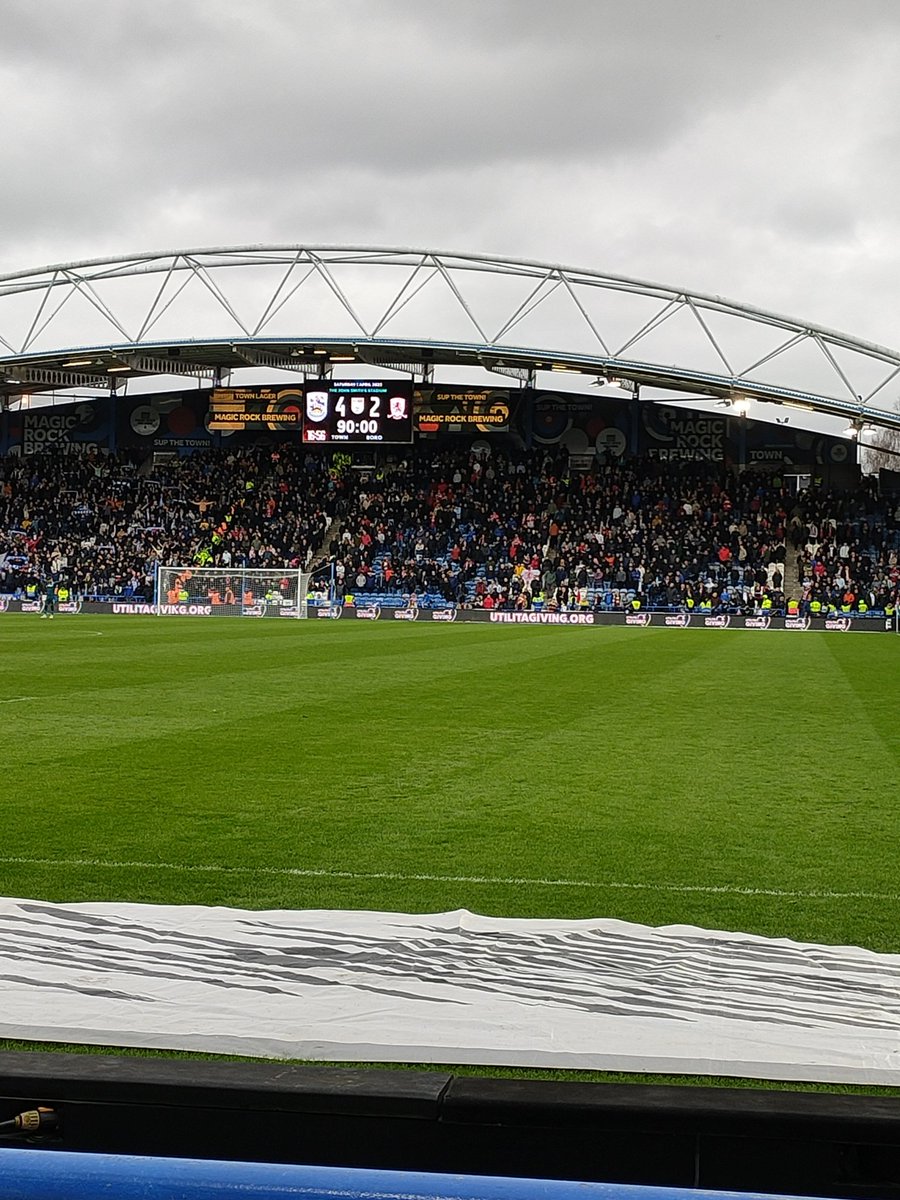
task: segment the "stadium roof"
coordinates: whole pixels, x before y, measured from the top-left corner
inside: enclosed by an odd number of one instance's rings
[[[704,293],[579,267],[472,254],[415,249],[346,246],[282,245],[169,250],[47,266],[0,276],[0,399],[31,392],[80,389],[114,390],[134,378],[184,376],[219,381],[227,374],[257,367],[318,375],[348,364],[410,373],[428,378],[439,367],[477,367],[527,383],[546,370],[622,381],[695,399],[702,396],[790,405],[852,421],[899,428],[900,352],[809,322]]]

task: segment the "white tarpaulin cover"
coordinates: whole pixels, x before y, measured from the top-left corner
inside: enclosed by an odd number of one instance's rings
[[[404,1061],[743,1075],[763,1078],[900,1084],[900,957],[855,948],[822,946],[680,926],[653,928],[611,920],[535,920],[486,918],[463,911],[422,916],[352,911],[269,911],[125,904],[66,904],[0,898],[0,1037],[339,1061]]]

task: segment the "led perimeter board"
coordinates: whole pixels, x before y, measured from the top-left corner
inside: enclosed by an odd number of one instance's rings
[[[411,443],[413,439],[413,401],[411,381],[316,380],[307,383],[304,390],[303,441],[307,443]]]

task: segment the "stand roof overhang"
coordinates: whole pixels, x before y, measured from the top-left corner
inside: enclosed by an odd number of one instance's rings
[[[171,250],[53,265],[0,276],[0,397],[65,389],[116,390],[129,378],[181,376],[218,381],[226,373],[255,367],[313,376],[352,364],[422,376],[441,367],[479,367],[526,384],[541,371],[557,371],[622,380],[670,393],[791,405],[864,423],[900,428],[897,400],[900,352],[818,325],[712,295],[583,268],[471,254],[400,248],[293,245]]]

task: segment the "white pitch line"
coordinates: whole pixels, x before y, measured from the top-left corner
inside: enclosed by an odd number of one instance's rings
[[[37,700],[40,698],[33,696],[21,696],[23,697],[9,698],[0,700],[0,704],[9,704]]]
[[[86,867],[109,869],[133,869],[215,874],[254,874],[309,878],[454,883],[511,886],[523,886],[659,892],[663,893],[732,895],[808,899],[858,899],[900,902],[900,893],[864,891],[802,890],[714,885],[698,885],[657,882],[632,882],[605,880],[594,881],[557,878],[540,878],[449,875],[426,873],[380,872],[360,872],[322,868],[304,868],[173,863],[162,861],[123,861],[92,858],[38,858],[19,856],[0,856],[0,864],[20,865]]]

